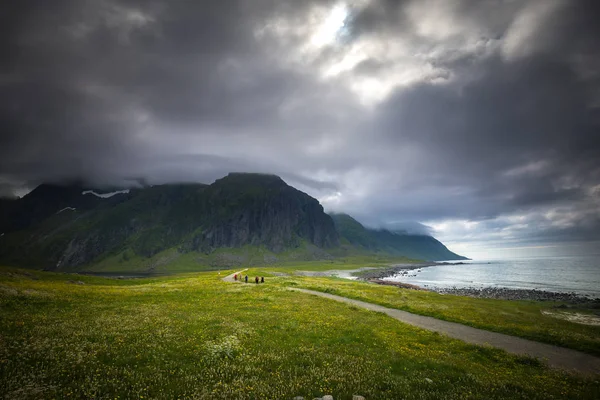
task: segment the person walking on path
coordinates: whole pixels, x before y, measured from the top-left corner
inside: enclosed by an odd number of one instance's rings
[[[257,277],[255,277],[255,283],[258,284],[259,282],[259,278]]]
[[[248,277],[246,274],[245,279],[245,283],[248,283]]]
[[[260,282],[263,283],[264,283],[264,277],[261,277],[261,278]]]
[[[237,274],[234,275],[234,280],[237,281]]]

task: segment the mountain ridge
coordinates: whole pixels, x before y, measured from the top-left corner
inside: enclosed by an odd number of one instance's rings
[[[0,213],[0,232],[5,234],[0,240],[0,261],[11,264],[56,270],[80,270],[107,260],[118,259],[124,262],[132,258],[150,260],[158,257],[165,252],[171,252],[175,258],[187,254],[197,254],[196,260],[204,260],[212,254],[229,252],[233,254],[244,248],[264,249],[266,259],[278,260],[290,252],[303,259],[332,259],[347,251],[407,256],[384,246],[367,246],[351,243],[340,231],[332,216],[325,213],[321,204],[309,195],[294,188],[275,175],[244,173],[231,173],[209,185],[193,183],[158,185],[115,191],[105,198],[99,196],[107,191],[97,190],[96,195],[88,192],[95,189],[79,185],[64,186],[54,185],[41,185],[22,198],[11,202],[7,209]]]

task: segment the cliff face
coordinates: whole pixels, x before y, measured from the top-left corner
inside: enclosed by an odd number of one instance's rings
[[[205,199],[201,229],[192,239],[191,247],[196,250],[205,251],[221,247],[240,247],[246,245],[262,245],[277,253],[291,247],[296,247],[302,239],[323,249],[339,245],[339,239],[332,220],[323,210],[317,200],[289,186],[278,177],[267,175],[243,174],[231,174],[206,188]]]
[[[332,219],[326,214],[317,200],[291,187],[277,176],[257,174],[231,174],[210,185],[163,185],[133,190],[129,193],[108,199],[86,197],[84,203],[79,196],[83,196],[80,188],[53,189],[52,206],[44,205],[45,218],[39,223],[29,222],[25,231],[21,225],[0,239],[0,259],[19,265],[28,265],[56,269],[77,267],[94,262],[103,257],[129,249],[139,256],[150,257],[163,250],[175,247],[182,252],[197,251],[209,253],[219,248],[237,248],[247,245],[264,247],[276,253],[295,248],[303,242],[325,249],[338,246],[339,238]],[[23,214],[36,200],[44,204],[43,191],[37,191],[37,195],[15,201],[25,204]],[[70,203],[85,204],[84,208],[62,210],[58,207],[70,207]],[[46,211],[51,207],[52,213]]]

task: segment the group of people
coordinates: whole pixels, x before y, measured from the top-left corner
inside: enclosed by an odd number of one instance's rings
[[[248,277],[246,274],[244,278],[243,279],[241,274],[235,274],[234,276],[234,280],[237,281],[239,277],[240,282],[242,279],[246,282],[244,283],[248,283]],[[260,279],[259,281],[259,277],[255,277],[255,282],[256,284],[260,283],[264,283],[264,277],[260,277]]]

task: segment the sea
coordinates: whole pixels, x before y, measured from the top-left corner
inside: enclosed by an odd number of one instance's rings
[[[466,288],[501,287],[515,289],[534,289],[554,292],[571,293],[594,298],[600,298],[600,256],[588,256],[552,257],[519,258],[502,260],[474,260],[464,261],[464,264],[444,265],[437,265],[409,271],[407,275],[398,274],[383,279],[412,284],[428,288]],[[446,263],[457,263],[455,260]]]

